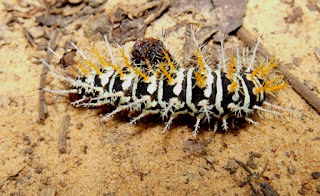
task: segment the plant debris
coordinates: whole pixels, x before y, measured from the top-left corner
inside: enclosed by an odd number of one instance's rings
[[[297,7],[293,9],[292,13],[285,18],[285,21],[288,23],[293,23],[297,21],[301,21],[300,22],[302,21],[303,12],[301,8],[299,7]]]
[[[69,67],[67,66],[74,65],[75,63],[74,58],[76,55],[76,49],[72,49],[71,51],[67,52],[65,52],[63,56],[60,60],[59,62],[62,66],[64,68]]]
[[[51,27],[49,26],[57,26],[61,24],[62,16],[60,15],[46,15],[42,16],[36,17],[36,22],[40,23],[42,25]]]
[[[268,183],[270,182],[266,182],[266,178],[268,181],[268,178],[263,176],[263,174],[266,170],[268,165],[268,160],[266,163],[263,169],[260,173],[252,172],[249,167],[248,165],[241,161],[235,159],[236,162],[248,173],[247,180],[246,182],[248,183],[254,195],[263,196],[261,195],[268,196],[278,196],[278,194],[274,188]],[[244,182],[243,182],[244,186],[243,184],[244,187],[246,183]]]
[[[230,174],[234,174],[237,170],[239,168],[239,164],[233,159],[229,159],[226,166],[224,166],[224,169],[230,172]]]
[[[112,38],[118,43],[122,45],[127,42],[135,40],[139,38],[143,37],[147,26],[153,21],[161,15],[164,11],[168,9],[170,5],[170,1],[156,1],[152,2],[149,2],[142,6],[135,8],[124,6],[119,7],[113,14],[112,12],[110,19],[113,27],[111,35],[113,36],[108,38]]]
[[[25,168],[26,167],[23,167],[20,169],[15,173],[9,176],[6,180],[16,180],[19,175]]]
[[[319,47],[315,47],[315,49],[314,53],[320,63],[320,48]]]
[[[219,41],[224,37],[241,26],[243,21],[243,17],[245,16],[247,1],[245,0],[213,0],[213,2],[217,15],[219,19],[219,33],[213,37],[215,41]]]
[[[187,139],[189,140],[184,141],[183,145],[183,149],[184,151],[188,151],[192,153],[193,154],[205,155],[206,153],[205,147],[199,142],[197,142],[191,139]]]
[[[59,141],[58,143],[59,151],[61,154],[65,154],[67,151],[66,146],[66,142],[67,132],[71,118],[70,115],[65,115],[62,119],[62,120],[59,130]]]
[[[39,90],[40,88],[39,95],[39,123],[45,124],[44,123],[45,118],[46,120],[47,114],[46,100],[44,94],[46,93],[41,89],[44,89],[46,84],[46,79],[48,71],[48,68],[45,66],[43,66],[42,72],[40,80],[40,85]],[[60,36],[60,31],[58,30],[56,30],[51,37],[51,38],[49,41],[48,46],[53,49],[55,49],[57,46],[57,41]],[[45,61],[50,64],[51,60],[51,56],[52,56],[51,52],[48,51],[46,56]]]

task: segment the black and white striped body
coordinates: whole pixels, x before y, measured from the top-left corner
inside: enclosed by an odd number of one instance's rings
[[[61,93],[68,93],[73,97],[72,104],[77,107],[96,107],[110,105],[116,108],[101,120],[105,120],[117,113],[125,110],[134,112],[138,114],[130,123],[134,123],[148,115],[157,114],[167,121],[164,130],[169,129],[171,123],[178,115],[187,114],[196,118],[194,133],[196,135],[201,122],[214,123],[216,132],[218,123],[222,123],[223,129],[228,130],[228,119],[244,119],[251,123],[257,123],[250,118],[251,114],[258,110],[268,111],[261,106],[265,103],[265,90],[271,91],[279,89],[285,86],[276,79],[260,78],[275,66],[269,62],[254,69],[256,46],[251,56],[244,52],[242,56],[238,54],[236,58],[226,60],[224,56],[223,44],[217,70],[213,70],[205,61],[196,41],[197,49],[193,55],[196,66],[188,69],[178,65],[161,41],[151,38],[147,38],[137,41],[131,53],[131,62],[120,47],[126,67],[121,68],[115,65],[114,61],[107,63],[94,51],[103,66],[98,70],[84,55],[81,50],[79,52],[95,71],[82,74],[75,79],[70,78],[51,72],[55,76],[69,83],[72,90],[60,90]],[[113,56],[109,47],[111,58]],[[58,92],[53,90],[47,90],[51,92]],[[106,40],[108,47],[110,43]]]
[[[124,106],[123,109],[130,109],[142,115],[155,114],[159,114],[165,118],[174,118],[179,114],[188,114],[195,117],[200,121],[213,119],[215,121],[230,118],[242,118],[249,115],[254,111],[253,106],[261,106],[264,100],[263,93],[256,95],[252,92],[253,88],[258,88],[259,79],[255,83],[245,78],[251,73],[241,73],[238,77],[240,85],[238,91],[231,93],[227,90],[227,86],[231,83],[224,72],[220,71],[212,71],[209,73],[210,83],[206,89],[202,89],[197,86],[194,74],[194,68],[186,69],[181,67],[177,69],[177,84],[170,86],[164,74],[160,74],[159,78],[154,77],[151,83],[147,83],[133,72],[127,74],[127,79],[121,81],[119,73],[112,70],[108,71],[102,70],[102,75],[94,75],[78,78],[79,81],[85,81],[89,84],[103,89],[102,91],[93,93],[87,89],[79,88],[79,92],[84,100],[74,105],[77,106],[99,106],[109,104],[118,107]],[[121,95],[113,97],[109,95],[117,94]],[[129,105],[132,107],[127,107]]]

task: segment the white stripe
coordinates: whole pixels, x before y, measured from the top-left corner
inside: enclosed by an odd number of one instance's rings
[[[95,78],[96,74],[92,72],[91,72],[86,76],[86,80],[85,80],[87,84],[89,84],[95,86]]]
[[[215,102],[215,107],[218,111],[220,115],[224,113],[224,111],[222,107],[221,108],[221,104],[223,97],[223,89],[221,76],[221,72],[217,70],[216,72],[215,70],[215,74],[217,75],[216,85],[217,93],[216,91]]]
[[[194,69],[195,68],[190,68],[187,73],[187,83],[186,98],[186,102],[188,106],[193,112],[197,112],[197,110],[195,106],[192,102],[192,77]]]
[[[123,91],[127,90],[131,85],[133,77],[134,79],[134,74],[129,74],[125,75],[126,77],[125,76],[125,81],[123,81],[122,85],[122,89]]]
[[[109,93],[112,94],[113,92],[113,88],[116,76],[118,75],[118,72],[115,72],[112,77],[110,81],[109,88]]]
[[[184,68],[180,68],[178,73],[177,76],[177,83],[173,89],[174,94],[177,96],[181,93],[182,89],[182,84],[184,80],[184,73],[185,69]]]
[[[206,81],[207,85],[207,87],[204,91],[204,96],[208,98],[211,96],[212,92],[212,85],[214,80],[214,76],[212,74],[212,70],[208,65],[206,68],[207,72],[208,72]]]
[[[102,73],[100,76],[101,83],[103,87],[108,83],[110,78],[114,72],[114,70],[110,70],[110,71],[105,72],[107,73]]]
[[[240,97],[239,94],[238,90],[235,92],[234,93],[232,96],[232,100],[235,102],[238,101]]]
[[[161,76],[159,80],[158,92],[157,96],[158,102],[161,107],[162,108],[166,108],[166,104],[162,101],[163,95],[163,79],[164,81],[163,76],[165,75],[161,74]]]
[[[247,87],[244,80],[243,79],[240,75],[237,75],[237,76],[241,82],[244,93],[245,94],[244,103],[242,107],[248,109],[249,109],[250,101],[250,95]]]
[[[137,99],[136,94],[137,87],[139,79],[139,77],[135,77],[135,79],[133,83],[132,92],[132,100],[136,100]]]
[[[148,93],[153,94],[157,89],[157,80],[156,75],[154,75],[150,77],[151,83],[148,85],[147,90]]]

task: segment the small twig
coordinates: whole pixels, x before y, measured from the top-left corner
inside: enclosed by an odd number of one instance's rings
[[[259,176],[263,176],[263,175],[267,168],[269,163],[269,161],[267,160],[265,165],[263,169],[258,175]]]
[[[270,191],[266,193],[273,193],[270,195],[274,195],[277,196],[278,194],[270,184],[266,182],[260,183],[259,182],[261,189],[256,189],[253,182],[255,182],[252,180],[259,179],[263,176],[263,174],[266,170],[268,166],[268,159],[264,167],[260,173],[253,172],[249,169],[248,165],[243,162],[239,160],[233,159],[248,173],[247,177],[247,181],[254,195],[261,195],[260,192],[261,190],[264,194],[266,191]],[[264,195],[266,195],[265,193]]]
[[[39,90],[40,88],[39,95],[39,122],[43,124],[45,119],[46,119],[47,115],[46,100],[44,94],[45,96],[45,92],[42,90],[40,89],[44,89],[46,84],[46,79],[48,71],[48,70],[47,66],[43,66],[43,67],[40,79],[40,85]],[[52,49],[56,48],[57,43],[56,41],[60,35],[60,31],[58,30],[56,30],[51,38],[48,43],[48,47],[52,48]],[[51,62],[51,59],[52,53],[48,51],[46,56],[45,61],[49,63]]]
[[[256,189],[254,187],[252,183],[252,177],[255,176],[258,178],[260,177],[256,174],[257,173],[251,171],[247,165],[248,164],[246,164],[243,162],[239,160],[235,159],[234,160],[248,173],[247,180],[247,181],[252,191],[255,195],[258,193]]]
[[[48,68],[45,66],[43,66],[43,67],[40,79],[40,85],[39,90],[40,88],[39,95],[39,122],[43,124],[45,119],[47,116],[46,100],[44,95],[46,91],[40,90],[45,88],[46,77],[48,72]],[[48,57],[47,59],[49,59]]]
[[[191,58],[190,56],[191,52],[194,48],[193,49],[194,45],[195,44],[189,44],[194,42],[193,41],[192,34],[194,30],[193,31],[193,26],[191,24],[187,24],[186,27],[185,36],[185,40],[183,48],[183,63],[184,65],[188,65],[190,64],[189,62],[189,58]]]
[[[25,166],[23,167],[18,171],[14,174],[9,176],[6,180],[15,180],[19,175],[25,168]]]
[[[251,171],[247,165],[243,162],[239,160],[235,159],[234,160],[243,168],[251,175],[253,175],[252,171]]]
[[[66,138],[67,132],[71,118],[70,115],[65,115],[62,120],[61,124],[59,128],[59,139],[58,143],[59,151],[61,154],[65,154],[67,152],[66,147]]]
[[[313,107],[314,107],[319,114],[320,114],[320,99],[307,87],[302,83],[292,74],[290,72],[287,68],[280,63],[276,68],[278,70],[287,78],[290,84],[295,91],[308,103]],[[243,27],[241,27],[237,32],[237,36],[247,45],[251,47],[255,45],[256,41],[255,36],[251,35],[249,31]],[[265,57],[269,57],[271,56],[267,49],[265,48],[260,44],[258,52],[264,56]]]

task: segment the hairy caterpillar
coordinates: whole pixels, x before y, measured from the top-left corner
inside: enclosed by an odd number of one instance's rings
[[[70,94],[73,98],[71,104],[77,107],[95,107],[107,105],[115,106],[114,110],[102,118],[102,122],[124,110],[135,111],[138,115],[129,123],[134,123],[146,116],[156,114],[167,120],[164,130],[169,129],[172,122],[178,115],[187,114],[196,118],[193,134],[197,135],[201,121],[206,121],[210,124],[214,123],[214,131],[217,131],[220,122],[223,129],[227,131],[230,120],[243,119],[251,123],[256,123],[249,116],[257,111],[265,111],[273,113],[279,112],[263,108],[263,104],[280,110],[279,106],[274,106],[265,101],[265,95],[286,86],[281,77],[269,73],[276,65],[274,58],[260,62],[255,59],[259,41],[252,51],[245,49],[231,57],[226,57],[222,41],[219,61],[215,71],[208,63],[194,36],[195,47],[190,64],[193,66],[188,69],[178,63],[169,52],[162,41],[152,38],[144,38],[137,41],[134,46],[129,57],[119,45],[119,50],[123,59],[123,66],[116,63],[109,44],[105,35],[105,39],[109,52],[109,59],[104,58],[92,48],[92,53],[99,59],[100,65],[94,65],[75,44],[71,43],[91,70],[90,71],[79,63],[75,63],[78,74],[76,80],[53,71],[53,67],[42,60],[43,64],[49,67],[51,75],[69,84],[71,88],[67,90],[58,90],[42,89],[49,92],[56,93]]]

